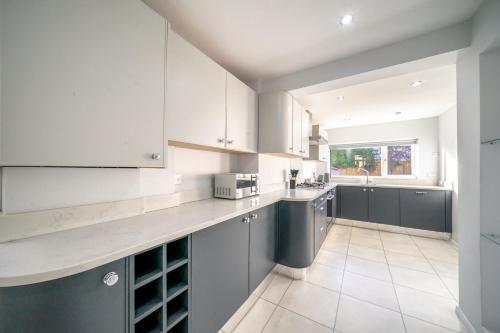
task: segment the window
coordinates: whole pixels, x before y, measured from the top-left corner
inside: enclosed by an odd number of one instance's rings
[[[330,159],[331,165],[331,176],[366,176],[365,169],[369,174],[369,176],[392,177],[406,177],[415,175],[415,147],[416,139],[411,141],[377,144],[372,143],[345,145],[335,145],[331,147]]]

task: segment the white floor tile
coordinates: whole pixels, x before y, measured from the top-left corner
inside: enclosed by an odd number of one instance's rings
[[[260,297],[264,291],[265,291],[272,281],[275,278],[276,274],[273,269],[273,271],[272,272],[268,274],[255,290],[253,291],[253,295]]]
[[[356,257],[374,261],[378,262],[387,263],[384,251],[372,248],[357,245],[351,244],[349,246],[348,253],[350,256],[354,256]]]
[[[293,281],[279,304],[280,306],[299,314],[323,325],[333,328],[335,320],[339,294],[321,287],[302,281]]]
[[[424,256],[430,260],[435,260],[444,262],[458,265],[458,254],[456,251],[449,249],[448,250],[444,249],[440,249],[424,247],[419,247],[420,251],[422,252]]]
[[[380,239],[380,234],[378,230],[367,229],[359,228],[353,228],[351,232],[351,237],[360,236],[373,238]]]
[[[276,275],[267,288],[263,293],[261,297],[266,300],[275,304],[278,304],[281,299],[290,285],[293,279],[280,274],[276,274]]]
[[[412,288],[416,289],[441,296],[451,298],[451,295],[439,277],[434,273],[431,274],[427,273],[404,268],[397,267],[391,266],[390,269],[392,276],[394,284]]]
[[[340,291],[341,285],[342,284],[343,270],[336,269],[328,266],[317,263],[314,263],[309,270],[308,275],[307,273],[306,281],[329,289],[335,291]]]
[[[449,241],[434,239],[423,237],[412,236],[413,241],[420,247],[437,249],[438,250],[446,250],[457,251],[455,246]]]
[[[233,332],[236,333],[260,333],[268,321],[272,314],[276,308],[276,305],[260,298],[253,306],[247,314],[241,321]]]
[[[262,333],[330,333],[332,330],[315,322],[285,309],[280,307],[278,307],[273,314],[270,319],[268,323],[265,327]]]
[[[411,239],[409,235],[400,233],[388,232],[381,231],[380,234],[382,241],[386,240],[387,241],[392,241],[390,240],[397,241],[411,242]]]
[[[391,283],[371,278],[348,272],[345,272],[342,287],[342,294],[348,295],[364,301],[370,302],[395,311],[399,311],[399,307],[393,284]]]
[[[360,235],[356,236],[352,235],[351,237],[350,244],[372,248],[380,250],[383,250],[383,246],[381,241],[380,238],[373,238]]]
[[[383,239],[382,241],[384,250],[387,252],[387,251],[397,253],[421,257],[423,257],[422,253],[420,251],[416,245],[411,242],[399,240],[392,240],[394,239],[389,240]]]
[[[450,330],[446,328],[435,325],[418,319],[408,316],[404,315],[403,317],[407,333],[456,333],[456,331]]]
[[[401,314],[369,303],[357,300],[348,296],[342,295],[339,303],[338,316],[336,323],[335,328],[343,333],[378,333],[382,332],[387,333],[404,333],[405,331]]]
[[[385,253],[388,262],[390,266],[396,266],[416,270],[429,273],[435,273],[434,269],[424,257],[419,257],[398,253],[386,251]]]
[[[258,299],[255,295],[250,295],[249,297],[232,316],[225,324],[222,328],[221,330],[226,333],[232,333],[238,324],[246,315],[247,314]]]
[[[321,264],[329,266],[335,268],[339,269],[343,269],[345,265],[346,256],[347,255],[339,252],[334,252],[323,250],[321,249],[318,253],[315,262]]]
[[[347,271],[374,278],[390,282],[392,281],[391,278],[388,266],[387,264],[381,263],[350,256],[348,256],[346,263],[346,271]]]
[[[453,279],[445,277],[441,277],[441,278],[443,282],[446,286],[456,301],[460,300],[459,299],[459,283],[458,279]]]
[[[402,312],[406,314],[440,326],[448,328],[459,332],[461,328],[460,322],[455,312],[456,304],[454,300],[435,295],[409,288],[398,286],[396,286],[396,291]]]
[[[322,250],[326,250],[332,252],[338,252],[346,254],[348,250],[349,245],[349,241],[329,239],[327,238],[324,242],[321,248]]]
[[[454,279],[458,279],[459,275],[459,268],[458,264],[443,262],[435,260],[430,259],[429,261],[431,264],[441,277],[446,277]]]

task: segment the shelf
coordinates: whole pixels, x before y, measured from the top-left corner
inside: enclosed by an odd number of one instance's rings
[[[140,320],[162,306],[163,299],[162,284],[163,279],[157,279],[147,284],[142,287],[135,290],[135,308],[135,316],[136,322]]]
[[[186,258],[182,257],[181,258],[175,259],[167,263],[167,272],[170,272],[188,263],[190,261]]]
[[[163,274],[161,270],[157,269],[136,279],[135,282],[135,289],[137,289],[157,279],[162,277]]]
[[[188,333],[188,319],[187,317],[179,321],[174,325],[172,325],[168,331],[170,333]]]
[[[155,311],[141,321],[135,324],[135,333],[159,333],[163,332],[163,318],[162,309],[160,308]]]
[[[482,140],[481,144],[493,144],[500,143],[500,138],[495,139],[483,141]]]
[[[139,254],[135,255],[134,262],[134,269],[135,285],[143,285],[149,281],[154,280],[154,278],[158,273],[162,271],[162,246],[149,250],[148,250]]]
[[[185,308],[180,308],[174,313],[168,316],[167,327],[167,331],[169,331],[180,322],[188,316],[188,310]]]
[[[173,299],[177,296],[181,294],[185,291],[188,290],[188,286],[187,283],[185,283],[181,282],[174,286],[167,289],[167,302],[171,301]]]

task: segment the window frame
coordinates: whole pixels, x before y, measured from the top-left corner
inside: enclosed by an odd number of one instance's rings
[[[417,155],[418,155],[418,151],[417,147],[418,143],[403,143],[393,142],[395,143],[385,145],[375,146],[371,145],[367,147],[363,147],[359,144],[359,148],[380,148],[381,152],[380,154],[381,158],[381,176],[374,176],[370,175],[369,178],[375,178],[382,179],[380,178],[403,179],[416,179],[418,166],[417,165],[418,160]],[[404,145],[409,145],[411,148],[411,174],[407,175],[392,175],[388,174],[388,146],[401,146]],[[336,149],[331,147],[330,152],[329,166],[330,174],[331,178],[335,177],[340,178],[351,178],[355,179],[362,178],[366,178],[366,176],[364,175],[355,176],[351,175],[331,175],[332,164],[331,154]]]

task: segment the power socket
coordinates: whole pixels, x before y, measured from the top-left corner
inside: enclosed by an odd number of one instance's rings
[[[182,175],[180,174],[175,174],[174,179],[174,185],[178,185],[182,184]]]

